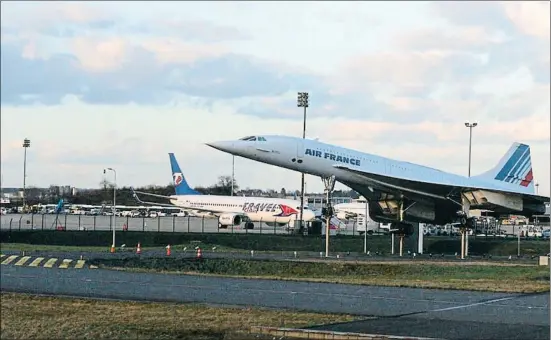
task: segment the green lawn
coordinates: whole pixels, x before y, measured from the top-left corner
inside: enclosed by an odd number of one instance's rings
[[[247,334],[251,326],[265,326],[297,328],[326,323],[352,321],[355,317],[344,315],[337,315],[254,309],[248,308],[217,308],[194,304],[152,303],[96,300],[50,297],[44,297],[22,294],[1,293],[1,339],[142,339],[237,340],[260,339],[253,335]]]
[[[549,290],[549,267],[532,265],[513,265],[486,263],[481,264],[453,262],[437,263],[427,261],[420,263],[407,262],[403,263],[381,262],[309,262],[258,260],[212,259],[197,260],[193,259],[158,258],[130,258],[126,259],[103,259],[91,260],[90,263],[100,267],[130,270],[151,271],[184,274],[219,275],[237,277],[265,278],[324,282],[347,283],[371,285],[474,290],[501,292],[540,292]]]

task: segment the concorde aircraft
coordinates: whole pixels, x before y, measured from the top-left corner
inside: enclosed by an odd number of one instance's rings
[[[283,226],[293,223],[300,211],[300,201],[288,199],[261,197],[227,196],[211,195],[204,195],[190,188],[173,153],[169,153],[173,180],[175,188],[175,195],[167,196],[147,193],[133,190],[134,198],[141,203],[159,206],[159,203],[145,202],[139,198],[138,194],[168,199],[172,205],[166,205],[172,207],[177,206],[190,211],[193,216],[218,217],[220,227],[225,228],[230,225],[238,225],[246,221],[253,221],[263,222],[270,226],[278,225]],[[315,213],[304,205],[303,216],[303,221],[312,221],[315,217]],[[249,222],[245,226],[250,230],[254,225]]]
[[[369,200],[369,215],[376,222],[393,222],[398,229],[413,230],[413,223],[430,223],[441,225],[457,222],[469,226],[473,221],[469,214],[469,209],[483,209],[490,210],[497,214],[515,214],[529,216],[545,213],[545,202],[549,202],[550,198],[535,194],[530,153],[530,148],[527,144],[514,143],[495,167],[477,176],[467,177],[449,173],[429,167],[361,152],[313,140],[280,135],[246,136],[238,140],[210,142],[206,144],[224,152],[261,162],[325,178],[331,177],[358,192]]]

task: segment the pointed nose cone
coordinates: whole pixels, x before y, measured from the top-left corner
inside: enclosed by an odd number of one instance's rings
[[[205,144],[207,145],[218,150],[229,153],[233,153],[235,151],[233,146],[233,142],[231,141],[218,141],[214,142],[210,142]]]

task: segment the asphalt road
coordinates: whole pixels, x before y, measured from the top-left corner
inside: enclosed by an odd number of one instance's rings
[[[279,308],[337,313],[347,313],[365,317],[366,320],[336,325],[324,325],[315,328],[372,333],[452,339],[549,339],[549,293],[528,295],[384,287],[263,280],[256,280],[146,273],[137,273],[96,269],[65,269],[3,265],[0,275],[0,290],[5,291],[138,300],[187,302]]]

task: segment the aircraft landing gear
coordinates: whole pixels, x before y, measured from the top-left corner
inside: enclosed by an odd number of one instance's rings
[[[391,223],[390,231],[392,235],[392,247],[391,252],[394,253],[394,235],[397,235],[399,238],[399,256],[402,257],[403,255],[403,245],[404,237],[413,235],[415,231],[414,226],[411,224],[403,221],[404,213],[408,209],[415,204],[415,202],[411,204],[404,210],[404,204],[403,199],[399,201],[398,217],[398,221]]]
[[[461,205],[462,209],[456,212],[460,224],[461,242],[461,259],[465,259],[466,256],[468,256],[468,236],[469,230],[475,230],[475,218],[470,216],[470,202],[468,198],[463,194],[461,196],[462,200]]]

